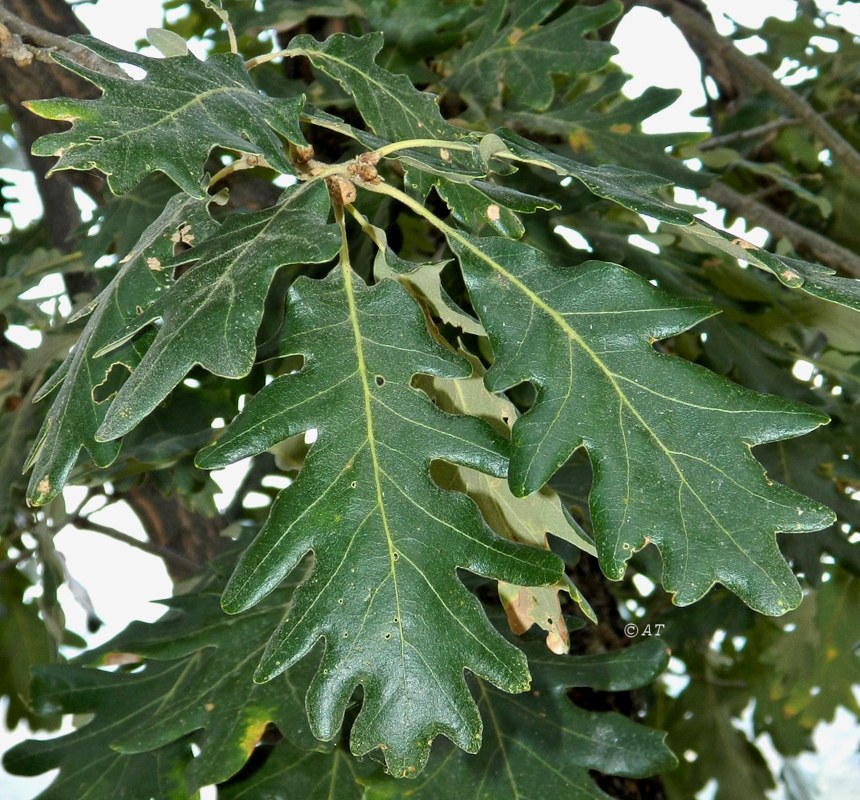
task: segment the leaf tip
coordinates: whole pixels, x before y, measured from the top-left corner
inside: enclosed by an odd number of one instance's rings
[[[217,469],[225,466],[217,455],[217,445],[210,445],[197,453],[194,459],[194,465],[198,468],[208,470]]]

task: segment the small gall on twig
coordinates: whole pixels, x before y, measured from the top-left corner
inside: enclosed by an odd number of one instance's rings
[[[333,204],[334,203],[341,206],[353,203],[357,197],[357,191],[355,186],[352,182],[336,175],[326,178],[326,181]]]
[[[382,181],[375,166],[380,160],[379,154],[375,152],[366,152],[359,155],[349,164],[348,169],[350,175],[362,182],[377,185]]]
[[[307,145],[309,146],[298,147],[294,148],[294,157],[297,162],[302,163],[308,163],[314,158],[315,152],[313,146]]]

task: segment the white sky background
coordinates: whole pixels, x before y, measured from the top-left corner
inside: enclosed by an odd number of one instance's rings
[[[93,532],[69,531],[58,534],[55,545],[65,555],[71,574],[88,589],[96,609],[105,624],[97,635],[88,637],[92,644],[103,642],[123,629],[131,619],[154,620],[162,609],[149,601],[170,595],[171,584],[159,559]],[[615,61],[632,77],[624,91],[633,98],[652,85],[683,90],[681,98],[670,108],[652,117],[644,126],[648,133],[707,130],[706,120],[689,115],[705,101],[697,59],[687,47],[680,33],[659,12],[639,8],[623,20],[612,42],[621,50]],[[801,766],[818,775],[822,798],[848,798],[860,783],[860,763],[857,758],[858,729],[852,717],[844,712],[828,736],[826,727],[816,737],[820,755],[802,757]],[[94,35],[117,46],[131,51],[148,28],[161,26],[161,0],[101,0],[76,7],[76,12]],[[727,13],[747,27],[758,28],[768,15],[791,20],[797,10],[795,0],[706,0],[724,34],[734,27],[722,14]],[[0,796],[5,800],[30,800],[51,781],[51,775],[28,779],[10,776],[0,770]],[[38,215],[40,205],[33,181],[19,181],[22,174],[0,169],[0,175],[19,180],[17,194],[21,203],[10,208],[18,225]],[[843,26],[860,34],[860,3],[845,3],[840,10],[836,0],[817,0],[820,7],[840,13]],[[132,514],[108,510],[100,520],[143,539],[143,531]],[[64,602],[70,629],[83,634],[86,629],[85,614],[66,590]],[[23,725],[11,734],[0,731],[0,752],[30,735]],[[762,244],[767,234],[759,229],[749,231],[738,221],[731,231]],[[682,190],[677,197],[679,202],[695,204],[694,193]],[[70,506],[82,496],[78,489],[67,492]],[[705,217],[714,224],[722,225],[722,214],[712,213]],[[744,49],[754,53],[762,44],[752,39]],[[713,787],[699,796],[705,800],[713,795]],[[228,478],[221,486],[228,490],[233,481]],[[700,202],[703,209],[714,205]],[[192,45],[198,56],[203,52]],[[775,800],[784,796],[774,792]]]

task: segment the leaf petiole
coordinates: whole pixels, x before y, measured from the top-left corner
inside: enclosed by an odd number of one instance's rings
[[[353,217],[362,229],[365,234],[371,239],[376,247],[380,250],[384,250],[385,246],[379,239],[376,228],[371,224],[367,217],[351,204],[344,206]]]
[[[253,154],[244,154],[244,155],[225,166],[213,175],[208,184],[207,190],[211,190],[216,185],[225,178],[234,172],[257,167],[271,167],[264,157]]]
[[[476,149],[475,145],[462,142],[431,139],[411,139],[391,143],[380,148],[374,151],[380,158],[385,157],[393,153],[407,149],[422,148],[438,148],[442,151],[448,150],[473,151]],[[445,160],[444,154],[442,157]]]
[[[303,50],[296,48],[288,48],[279,50],[261,55],[247,60],[245,63],[246,68],[250,70],[263,64],[279,58],[288,58],[305,55]]]
[[[362,183],[358,184],[366,190],[386,195],[401,202],[417,214],[425,219],[445,234],[451,236],[467,246],[471,243],[455,229],[449,225],[422,204],[414,199],[404,192],[394,187],[384,183],[375,184]]]

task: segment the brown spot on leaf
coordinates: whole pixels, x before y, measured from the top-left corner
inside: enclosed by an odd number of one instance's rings
[[[632,125],[628,123],[618,123],[611,125],[610,130],[613,133],[622,135],[626,135],[630,133],[633,129]]]
[[[519,28],[514,28],[511,33],[508,37],[508,42],[511,46],[515,46],[523,37],[526,32]]]
[[[500,220],[500,206],[497,204],[491,204],[486,211],[486,215],[489,220],[493,222]]]
[[[751,250],[756,249],[756,246],[748,241],[739,237],[735,237],[731,243],[738,246],[745,250]]]
[[[132,653],[120,652],[110,652],[105,655],[102,660],[102,664],[105,666],[121,666],[141,663],[142,660],[139,656]]]
[[[580,128],[570,133],[567,140],[569,145],[576,153],[591,149],[592,145],[592,141],[587,133],[584,129]]]

